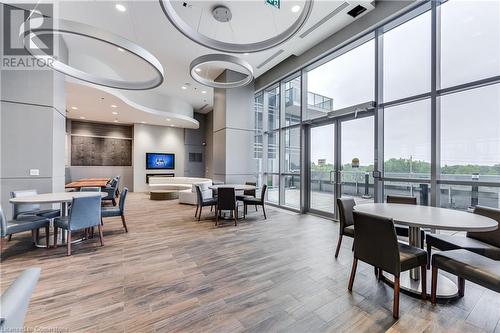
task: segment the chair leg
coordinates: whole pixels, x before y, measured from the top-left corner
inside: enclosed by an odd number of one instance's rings
[[[45,228],[45,233],[46,247],[48,250],[49,246],[50,248],[49,243],[50,229],[48,225]]]
[[[234,225],[237,226],[237,211],[236,210],[233,211],[234,213],[233,212],[234,216],[233,214],[234,219]]]
[[[434,306],[436,303],[437,283],[438,273],[438,268],[434,266],[432,268],[431,291],[431,302]]]
[[[113,207],[114,206],[116,206],[116,201],[114,197],[112,200]]]
[[[257,207],[259,206],[255,205],[255,210],[257,213],[258,209]]]
[[[55,225],[54,227],[53,243],[53,247],[56,248],[57,248],[57,243],[58,229]]]
[[[351,293],[352,291],[352,289],[356,272],[358,259],[354,257],[352,265],[351,273],[348,286],[348,289]]]
[[[374,266],[374,273],[377,278],[379,274],[379,269],[378,268]]]
[[[427,251],[428,257],[427,264],[427,268],[430,269],[431,259],[431,254],[432,246],[429,244],[427,244]]]
[[[103,228],[100,224],[98,227],[99,234],[100,240],[101,247],[102,246],[104,246],[103,232]]]
[[[218,226],[219,214],[219,210],[216,206],[216,219],[215,226]]]
[[[340,250],[342,240],[343,236],[344,235],[340,235],[338,241],[335,253],[335,258],[337,258]]]
[[[396,319],[400,318],[399,317],[399,303],[400,285],[400,281],[399,277],[395,277],[394,280],[394,290],[393,309],[393,317]]]
[[[427,298],[427,265],[425,264],[421,266],[421,275],[420,280],[421,278],[421,284],[422,292],[421,294],[422,300],[426,300]]]
[[[200,221],[201,217],[202,210],[203,206],[200,206],[199,214],[198,217],[198,221]]]
[[[263,203],[262,205],[263,213],[264,214],[264,218],[267,219],[265,208]]]
[[[210,210],[211,213],[213,210],[213,205],[209,206],[211,207]]]
[[[126,232],[127,233],[128,233],[128,229],[127,227],[125,218],[123,214],[121,216],[123,226]]]
[[[11,233],[8,237],[8,241],[11,241],[12,237],[12,235]]]
[[[3,252],[5,240],[5,237],[0,237],[0,261],[2,256],[1,255]]]
[[[465,288],[465,280],[464,278],[458,277],[458,295],[459,297],[463,297],[464,296]]]
[[[197,205],[196,207],[195,216],[196,218],[198,214],[198,210],[199,206]]]
[[[67,245],[67,256],[71,256],[72,249],[71,248],[72,235],[71,230],[68,230]]]

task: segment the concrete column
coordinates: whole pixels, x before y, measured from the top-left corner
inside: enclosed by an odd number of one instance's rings
[[[9,202],[10,192],[15,190],[36,189],[40,193],[64,191],[65,169],[65,89],[64,76],[48,68],[34,67],[7,68],[2,66],[0,73],[0,203],[8,220],[12,217],[12,206]],[[55,49],[59,59],[67,59],[67,48],[61,40]],[[3,47],[3,33],[0,33],[0,54],[2,58],[6,57]],[[0,6],[0,17],[3,17],[3,6]]]
[[[222,181],[226,183],[243,183],[251,180],[255,181],[255,163],[253,157],[254,131],[254,110],[253,106],[254,98],[254,86],[251,84],[244,87],[229,89],[214,89],[213,134],[213,178],[217,181]],[[218,79],[222,80],[231,81],[239,79],[241,74],[226,69]]]

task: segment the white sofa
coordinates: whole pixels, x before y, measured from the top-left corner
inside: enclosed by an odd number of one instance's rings
[[[149,185],[150,191],[174,191],[178,192],[179,200],[180,203],[195,205],[197,204],[196,184],[201,187],[203,198],[212,198],[212,190],[208,187],[212,185],[212,180],[206,178],[184,177],[173,177],[151,176],[149,179]]]

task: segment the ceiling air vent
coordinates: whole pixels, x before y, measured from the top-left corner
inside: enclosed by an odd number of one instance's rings
[[[350,10],[347,14],[355,18],[367,10],[366,8],[360,5],[357,6]]]
[[[275,58],[284,52],[284,51],[285,50],[281,49],[272,55],[267,59],[256,67],[259,69],[266,65],[267,64]]]
[[[319,21],[300,35],[299,38],[304,38],[314,31],[330,19],[338,14],[347,7],[349,6],[349,3],[345,2],[344,1],[341,5],[334,10]]]

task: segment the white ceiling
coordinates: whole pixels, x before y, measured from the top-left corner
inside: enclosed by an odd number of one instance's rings
[[[217,52],[196,44],[177,31],[166,18],[158,1],[57,1],[54,13],[55,17],[82,22],[122,36],[131,40],[146,49],[159,59],[165,70],[165,80],[163,84],[148,93],[177,97],[192,105],[195,111],[205,106],[203,113],[212,109],[213,90],[197,83],[189,76],[189,65],[192,60],[204,54]],[[182,1],[176,1],[176,7],[187,22],[199,27],[200,31],[210,36],[233,42],[256,41],[283,31],[299,14],[289,10],[294,5],[303,5],[304,1],[281,0],[281,10],[270,7],[264,0],[236,1],[207,1],[187,1],[188,7],[182,7]],[[254,73],[257,77],[291,55],[298,55],[355,20],[346,12],[361,3],[368,9],[363,15],[373,9],[370,1],[349,1],[349,6],[303,39],[299,35],[341,5],[345,1],[315,0],[311,16],[299,33],[289,41],[272,49],[247,55],[238,55],[248,61],[254,68]],[[70,64],[72,53],[84,57],[93,57],[113,67],[119,77],[130,79],[145,79],[154,73],[134,56],[120,52],[114,47],[90,40],[85,41],[83,37],[65,36],[70,52]],[[92,107],[98,107],[103,91],[87,87],[80,89],[75,88],[75,84],[68,84],[68,93],[67,102],[68,108],[80,104],[78,113],[74,112],[76,118],[88,111],[88,119],[103,121],[113,121],[106,112],[94,112],[86,110],[87,100],[93,100]],[[230,23],[222,23],[215,21],[209,12],[216,4],[222,4],[230,8],[234,16]],[[123,116],[118,117],[119,121],[131,123],[145,121],[132,112],[128,115],[124,108]],[[260,69],[256,67],[280,49],[285,51]],[[118,11],[115,6],[118,2],[128,9],[124,12]],[[69,117],[73,119],[73,112],[69,111]]]

